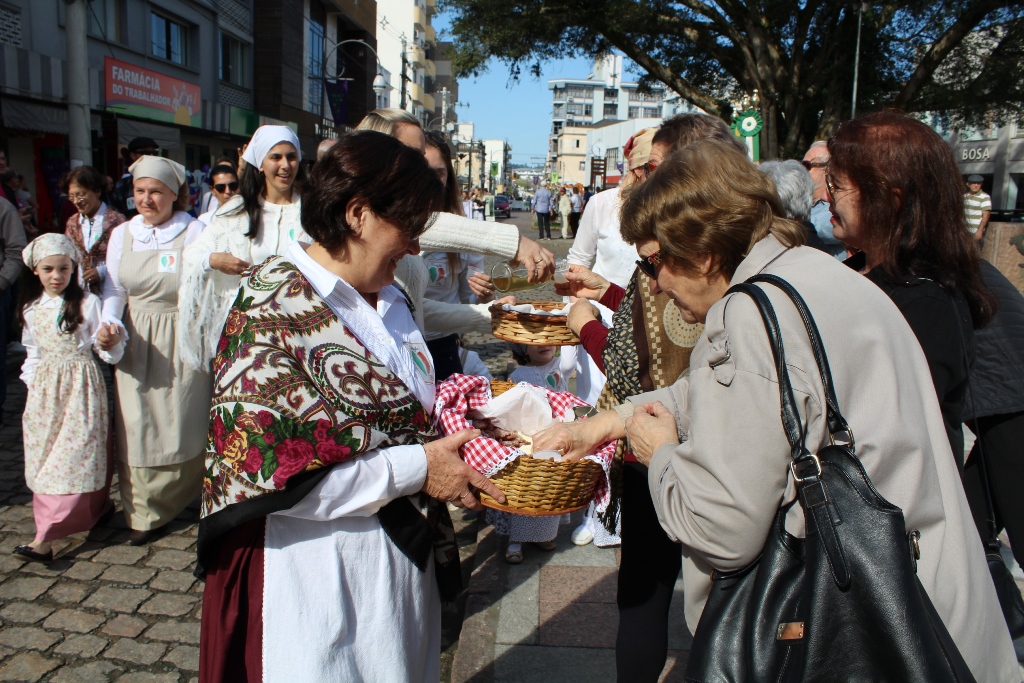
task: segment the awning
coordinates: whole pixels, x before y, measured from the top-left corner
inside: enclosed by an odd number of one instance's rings
[[[1,99],[0,104],[2,108],[3,125],[8,128],[65,135],[69,134],[68,112],[66,108],[8,99]],[[101,125],[99,115],[90,115],[92,130],[99,130]]]
[[[133,139],[139,137],[146,137],[151,138],[163,149],[173,149],[180,145],[181,135],[180,130],[176,128],[158,125],[125,118],[118,117],[118,143],[127,145]]]

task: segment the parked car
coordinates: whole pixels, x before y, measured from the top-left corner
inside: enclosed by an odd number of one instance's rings
[[[495,218],[502,216],[507,218],[511,218],[511,205],[508,197],[504,195],[496,195],[494,199],[493,212]]]

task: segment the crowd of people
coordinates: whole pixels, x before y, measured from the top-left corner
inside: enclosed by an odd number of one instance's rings
[[[98,525],[115,513],[109,492],[115,469],[131,545],[147,544],[200,495],[197,573],[205,578],[199,669],[202,680],[438,680],[442,607],[463,589],[449,505],[479,510],[482,492],[504,503],[502,491],[460,459],[459,450],[478,430],[440,436],[434,423],[436,384],[455,374],[487,373],[460,342],[463,332],[489,332],[494,286],[482,268],[485,253],[518,262],[535,281],[552,276],[555,256],[512,225],[477,221],[476,202],[459,188],[448,143],[402,110],[382,109],[303,164],[300,141],[287,126],[261,126],[235,162],[221,159],[210,169],[211,191],[194,204],[186,171],[144,139],[129,144],[130,168],[115,188],[95,168],[79,167],[67,176],[67,199],[76,209],[61,233],[42,234],[27,244],[20,210],[0,198],[0,232],[6,241],[0,286],[10,295],[24,263],[19,305],[0,303],[20,318],[26,352],[25,466],[36,525],[35,539],[14,551],[28,560],[50,562],[55,540]],[[1017,662],[984,555],[1004,526],[1019,562],[1024,545],[1019,449],[1024,423],[1024,298],[996,269],[981,261],[977,241],[989,219],[970,177],[967,192],[948,146],[927,125],[889,110],[848,121],[802,159],[754,164],[724,121],[704,114],[681,114],[630,139],[622,185],[586,196],[582,188],[538,188],[532,202],[542,240],[550,238],[550,214],[559,214],[572,266],[557,290],[572,302],[568,318],[580,347],[512,346],[519,367],[509,378],[565,392],[575,372],[577,394],[600,410],[589,419],[557,425],[534,436],[534,447],[578,459],[617,438],[608,509],[591,508],[572,541],[620,546],[616,664],[620,681],[657,681],[667,660],[669,604],[682,571],[687,626],[696,632],[716,573],[743,571],[755,563],[781,507],[791,535],[804,536],[788,435],[779,412],[779,366],[754,302],[729,289],[758,275],[782,277],[801,294],[817,326],[857,457],[875,489],[920,533],[916,576],[976,680],[1019,680]],[[814,454],[837,437],[805,321],[781,291],[764,291],[776,308],[805,448]],[[506,539],[505,561],[521,563],[526,542],[550,552],[560,519],[489,512],[487,518]],[[965,458],[963,422],[979,437]],[[116,387],[111,404],[103,377],[111,366]]]

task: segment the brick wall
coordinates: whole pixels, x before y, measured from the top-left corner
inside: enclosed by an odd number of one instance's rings
[[[6,8],[0,4],[0,43],[13,45],[17,47],[22,47],[22,34],[21,15],[19,10]]]

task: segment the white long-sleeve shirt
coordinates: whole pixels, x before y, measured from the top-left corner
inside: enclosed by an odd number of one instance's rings
[[[619,213],[621,205],[619,187],[593,195],[585,207],[574,242],[568,253],[567,259],[570,264],[582,265],[623,288],[627,285],[636,267],[635,261],[638,257],[635,247],[627,244],[622,238],[619,227]]]
[[[440,601],[432,567],[421,573],[388,538],[375,515],[389,501],[419,492],[426,479],[426,454],[422,446],[398,446],[376,449],[335,467],[296,506],[266,517],[263,631],[263,681],[326,680],[436,681],[439,674]],[[301,245],[295,244],[286,253],[328,305],[353,333],[414,392],[429,413],[433,408],[433,376],[420,368],[413,356],[430,353],[398,290],[390,285],[379,293],[376,310],[353,288],[308,257]],[[294,653],[300,651],[306,656],[296,659]]]
[[[85,292],[81,305],[81,311],[83,320],[74,333],[78,350],[82,351],[92,347],[103,361],[113,364],[121,360],[127,339],[127,334],[122,332],[121,341],[110,350],[101,349],[96,339],[101,323],[101,303],[99,298],[90,292]],[[30,388],[42,358],[36,338],[35,329],[35,311],[42,309],[62,309],[65,301],[63,296],[51,297],[44,292],[38,299],[27,306],[24,312],[25,323],[22,335],[22,343],[26,350],[26,358],[22,366],[20,378]],[[59,321],[54,322],[59,325]]]
[[[113,230],[107,248],[107,277],[104,281],[102,293],[103,297],[102,320],[108,323],[116,323],[122,326],[121,321],[127,300],[127,294],[120,281],[119,271],[124,241],[124,229],[131,230],[133,251],[140,251],[166,249],[183,232],[187,231],[184,242],[185,247],[198,239],[204,227],[202,223],[183,212],[175,212],[167,222],[157,226],[147,225],[142,215],[138,215]]]

